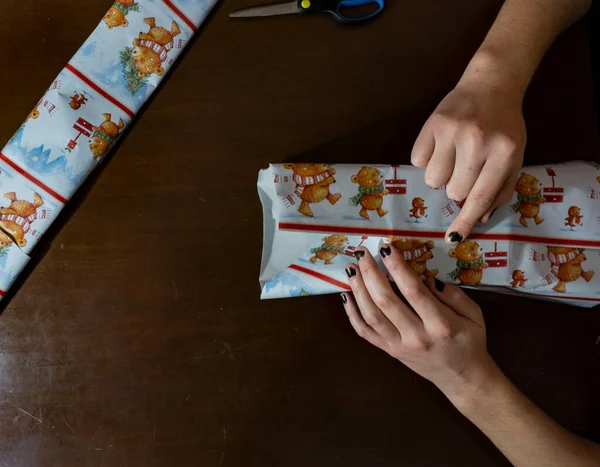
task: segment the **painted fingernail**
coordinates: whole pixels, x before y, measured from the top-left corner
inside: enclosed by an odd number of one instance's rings
[[[391,255],[391,247],[389,246],[385,246],[380,249],[380,255],[384,258],[385,258]]]
[[[438,292],[443,292],[445,287],[445,283],[436,278],[434,278],[434,282],[436,290],[440,291]]]
[[[345,269],[345,271],[348,277],[350,278],[356,275],[356,270],[353,268],[349,267]]]
[[[462,242],[463,238],[461,234],[455,231],[453,231],[448,235],[448,239],[453,243],[458,243]]]
[[[341,295],[341,299],[344,304],[346,304],[348,300],[345,294],[343,292]]]
[[[357,261],[360,261],[365,255],[365,251],[361,250],[356,250],[354,253],[354,255]]]

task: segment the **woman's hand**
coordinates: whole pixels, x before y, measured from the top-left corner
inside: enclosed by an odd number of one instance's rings
[[[403,301],[393,290],[386,276],[380,269],[368,250],[360,247],[355,254],[359,260],[357,265],[348,265],[347,272],[354,296],[344,293],[342,299],[352,326],[360,336],[399,360],[413,370],[436,385],[456,404],[460,404],[462,398],[471,396],[491,381],[499,371],[486,350],[486,338],[485,325],[480,308],[459,288],[430,278],[426,286],[405,262],[398,250],[389,245],[384,245],[380,253],[388,270],[408,304]]]
[[[413,165],[426,169],[425,182],[434,189],[446,185],[446,191],[449,198],[456,201],[466,201],[459,214],[447,231],[446,239],[448,243],[458,243],[468,237],[478,220],[486,222],[497,207],[510,201],[523,161],[523,156],[526,140],[526,131],[522,111],[522,94],[507,78],[503,83],[490,69],[490,75],[495,76],[488,81],[486,73],[477,68],[477,73],[468,70],[457,87],[446,96],[425,124],[414,145],[411,158]]]

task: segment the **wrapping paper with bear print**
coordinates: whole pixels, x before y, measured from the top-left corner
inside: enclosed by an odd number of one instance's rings
[[[0,298],[4,295],[29,259],[28,255],[75,191],[112,148],[140,108],[154,91],[218,0],[116,0],[98,26],[52,83],[16,133],[0,153]]]
[[[497,209],[489,223],[477,225],[469,239],[455,248],[444,243],[445,232],[462,207],[447,198],[444,188],[433,189],[424,184],[424,171],[410,166],[298,164],[275,164],[260,172],[258,186],[264,213],[264,233],[263,256],[260,278],[263,299],[342,292],[349,289],[344,267],[354,261],[353,252],[358,245],[368,248],[383,268],[378,252],[383,243],[390,242],[399,249],[415,273],[424,279],[430,276],[466,287],[479,287],[506,293],[516,293],[547,300],[558,300],[579,306],[591,307],[600,303],[600,164],[589,162],[572,162],[548,166],[529,167],[522,170],[511,203]]]

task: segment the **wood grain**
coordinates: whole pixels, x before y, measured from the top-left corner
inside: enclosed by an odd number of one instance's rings
[[[293,160],[407,162],[412,143],[428,114],[452,87],[495,16],[501,1],[389,1],[386,13],[372,24],[354,29],[342,28],[325,17],[230,22],[228,12],[257,2],[228,0],[218,9],[115,152],[70,203],[4,306],[0,321],[0,465],[13,466],[420,466],[509,465],[490,443],[446,402],[434,387],[353,335],[336,296],[259,303],[258,275],[262,221],[255,185],[258,170],[271,162]],[[490,351],[517,385],[568,428],[589,436],[598,435],[600,313],[544,303],[476,293],[487,315]],[[110,4],[104,1],[23,0],[3,4],[0,37],[2,48],[0,140],[7,141],[61,68],[94,28]],[[598,157],[599,142],[586,27],[580,23],[556,42],[531,86],[524,108],[530,133],[526,164]]]

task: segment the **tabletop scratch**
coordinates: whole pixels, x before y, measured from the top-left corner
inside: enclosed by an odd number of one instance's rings
[[[175,281],[172,281],[174,287],[175,293],[175,300],[178,300],[179,296],[178,289],[176,285]]]
[[[41,424],[43,424],[43,421],[30,413],[12,403],[7,401],[7,402],[15,408],[23,413],[28,416],[35,420]]]
[[[67,426],[73,433],[74,434],[76,434],[72,427],[70,425],[64,416],[62,417],[64,421]]]
[[[220,466],[224,465],[223,464],[227,446],[227,432],[225,424],[222,428],[223,436],[223,443],[224,441],[223,449],[220,460],[219,465]]]

